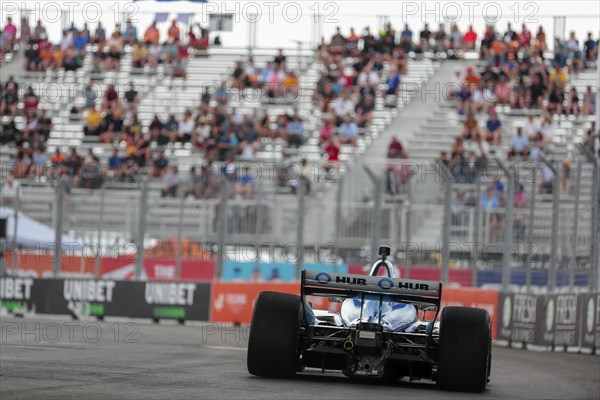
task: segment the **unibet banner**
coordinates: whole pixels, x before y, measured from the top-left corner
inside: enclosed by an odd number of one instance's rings
[[[138,318],[189,320],[207,321],[209,317],[210,283],[172,282],[139,282],[89,279],[43,279],[21,278],[1,278],[0,283],[0,302],[3,310],[12,313],[66,314],[77,318],[89,316],[101,317],[110,316]]]

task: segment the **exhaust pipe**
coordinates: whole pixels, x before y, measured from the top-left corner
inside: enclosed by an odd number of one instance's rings
[[[355,347],[354,343],[350,340],[348,340],[343,343],[343,348],[347,351],[351,351]]]

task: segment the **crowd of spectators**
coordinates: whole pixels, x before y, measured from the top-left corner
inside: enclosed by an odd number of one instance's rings
[[[457,90],[452,93],[458,115],[462,123],[462,129],[452,145],[450,151],[441,153],[439,160],[452,168],[456,181],[472,183],[486,166],[493,154],[503,142],[508,150],[507,157],[511,160],[526,160],[536,163],[549,152],[548,148],[553,139],[556,120],[567,116],[577,123],[582,122],[580,118],[592,115],[597,111],[596,95],[589,85],[583,93],[578,93],[576,86],[568,86],[569,80],[588,68],[597,68],[597,43],[590,33],[582,48],[573,31],[567,40],[556,39],[552,57],[547,57],[546,37],[542,26],[534,37],[525,24],[517,33],[509,23],[504,34],[498,33],[492,25],[487,28],[479,48],[481,59],[486,61],[486,68],[480,74],[472,67],[456,70],[453,85]],[[482,205],[486,208],[500,208],[507,202],[497,185],[490,185],[482,197]],[[505,109],[518,110],[525,115],[523,124],[517,123],[513,133],[507,131],[499,114]],[[561,193],[570,193],[572,184],[570,162],[564,159],[559,168]],[[540,164],[541,180],[539,190],[546,193],[552,193],[554,174],[545,164]],[[524,207],[523,186],[516,182],[517,188],[514,203],[516,207]],[[500,215],[492,213],[490,223],[501,227],[502,219]]]
[[[566,88],[569,76],[588,68],[597,56],[597,43],[590,35],[582,47],[573,33],[564,41],[556,40],[552,60],[543,58],[548,47],[542,27],[534,37],[525,25],[517,34],[510,25],[502,35],[489,26],[479,44],[477,34],[471,27],[463,34],[455,24],[447,33],[442,25],[433,33],[426,24],[416,40],[408,24],[400,34],[389,24],[375,35],[367,27],[360,36],[352,28],[346,36],[339,27],[328,43],[323,40],[317,51],[323,70],[315,89],[314,104],[321,112],[321,120],[317,128],[323,157],[329,162],[338,162],[341,147],[347,145],[355,149],[360,136],[372,123],[377,98],[382,97],[388,106],[395,106],[401,91],[402,77],[407,73],[409,53],[435,52],[454,57],[478,47],[482,59],[487,60],[488,67],[479,75],[473,68],[456,72],[457,112],[463,120],[463,129],[449,152],[441,155],[442,161],[469,167],[460,169],[463,181],[470,181],[486,164],[492,150],[507,140],[497,106],[536,110],[510,140],[510,157],[528,157],[534,160],[544,151],[553,134],[552,115],[588,116],[596,112],[595,95],[591,87],[579,95],[574,87]],[[1,145],[17,144],[17,166],[14,172],[17,178],[37,173],[38,167],[48,164],[73,176],[80,176],[86,165],[95,165],[102,173],[79,181],[82,186],[95,186],[108,174],[124,180],[137,171],[148,171],[150,178],[163,182],[163,196],[174,195],[173,187],[185,187],[186,194],[198,197],[214,196],[214,187],[190,184],[204,173],[194,168],[185,179],[176,166],[168,163],[159,149],[174,143],[189,143],[209,163],[226,163],[231,159],[254,157],[262,139],[281,139],[291,148],[303,146],[309,130],[297,110],[272,117],[266,107],[249,115],[230,108],[231,89],[262,89],[270,99],[295,97],[300,86],[296,72],[288,68],[287,56],[282,51],[262,68],[255,67],[253,57],[236,65],[229,83],[225,82],[212,94],[207,90],[201,94],[199,108],[187,110],[183,115],[155,116],[146,128],[137,116],[138,93],[133,82],[125,88],[110,85],[99,98],[91,81],[85,89],[85,108],[74,107],[73,113],[84,116],[83,133],[116,146],[107,166],[100,168],[92,150],[82,157],[75,148],[66,155],[58,151],[48,156],[44,146],[53,124],[44,111],[37,109],[39,101],[32,87],[20,94],[14,78],[1,86],[0,114],[15,117],[20,101],[24,104],[23,122],[4,124],[1,137]],[[42,22],[31,28],[27,20],[22,20],[20,36],[10,19],[1,34],[3,49],[14,47],[19,40],[25,44],[26,70],[62,69],[73,70],[81,67],[86,51],[93,51],[94,71],[119,70],[126,46],[131,46],[133,73],[154,69],[161,63],[168,65],[174,77],[186,78],[186,63],[191,48],[204,51],[209,44],[207,31],[195,25],[184,35],[174,19],[164,39],[154,23],[141,35],[131,20],[108,36],[100,23],[92,34],[85,23],[80,30],[73,25],[64,31],[60,44],[50,44]],[[390,144],[389,159],[407,158],[406,152],[397,139]],[[390,165],[389,176],[394,182],[406,182],[405,172]],[[247,178],[245,185],[232,185],[232,193],[247,194],[253,180]],[[479,129],[481,119],[486,119],[485,128]]]

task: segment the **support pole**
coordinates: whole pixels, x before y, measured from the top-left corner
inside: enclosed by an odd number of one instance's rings
[[[515,186],[514,171],[507,167],[500,159],[495,159],[500,169],[502,169],[507,178],[507,184],[505,214],[505,225],[504,240],[503,255],[502,278],[502,287],[505,292],[509,290],[511,279],[511,265],[513,238],[514,216],[514,196]]]
[[[582,165],[582,160],[580,159],[577,164],[576,178],[575,197],[574,211],[572,227],[571,246],[571,260],[569,270],[569,288],[571,292],[574,287],[575,274],[575,270],[577,263],[577,238],[579,223],[579,214],[580,192],[581,183]]]
[[[300,280],[301,276],[301,272],[303,263],[304,243],[304,230],[305,208],[306,183],[303,178],[298,178],[298,211],[297,232],[296,237],[297,245],[299,250],[299,254],[297,254],[295,266],[295,272],[296,280]]]
[[[454,178],[450,170],[443,164],[439,162],[440,171],[445,183],[444,206],[444,219],[442,233],[442,248],[441,253],[442,257],[441,280],[443,284],[447,284],[449,281],[449,254],[445,253],[449,251],[451,234],[452,212],[452,206],[451,208]]]
[[[549,292],[555,292],[557,281],[556,277],[558,260],[558,238],[560,203],[560,178],[557,169],[552,164],[552,163],[542,156],[540,156],[540,161],[550,168],[553,174],[553,212],[552,221],[550,265],[548,289],[549,287]]]
[[[218,232],[218,253],[215,277],[216,281],[220,281],[223,277],[223,273],[225,252],[225,238],[227,227],[227,215],[228,189],[227,182],[223,182],[222,188],[221,199],[221,203],[219,208],[219,212],[218,219],[219,217]]]
[[[529,294],[531,288],[532,274],[531,262],[532,262],[530,255],[531,253],[531,249],[534,245],[534,237],[535,209],[535,205],[537,189],[537,176],[539,172],[537,167],[532,177],[531,186],[531,195],[529,207],[528,226],[528,243],[530,247],[526,260],[526,289]]]
[[[186,199],[185,191],[181,191],[179,209],[178,221],[177,242],[177,248],[176,271],[176,278],[179,282],[181,279],[182,259],[183,255],[183,246],[182,242],[183,238],[183,226],[185,207],[185,197]]]
[[[371,254],[373,258],[378,254],[379,238],[381,231],[382,197],[383,181],[367,166],[363,167],[373,184],[374,190],[374,208],[371,226]]]
[[[474,240],[473,249],[472,272],[472,287],[477,287],[477,278],[478,264],[480,244],[480,232],[481,210],[481,177],[476,175],[476,195],[475,197],[476,205],[474,217]]]
[[[97,250],[95,259],[94,270],[94,276],[98,279],[100,274],[101,268],[102,246],[103,225],[104,221],[105,203],[105,184],[102,184],[100,191],[100,206],[98,218],[97,246]]]
[[[142,189],[140,195],[140,205],[138,217],[137,244],[137,258],[135,266],[135,279],[140,280],[142,275],[142,271],[144,267],[144,243],[146,227],[146,220],[148,209],[148,182],[146,177],[141,177]]]
[[[66,183],[61,180],[56,187],[55,218],[54,230],[55,236],[54,240],[55,246],[55,250],[53,268],[53,276],[56,277],[60,274],[62,254],[62,236],[64,212],[65,191]]]

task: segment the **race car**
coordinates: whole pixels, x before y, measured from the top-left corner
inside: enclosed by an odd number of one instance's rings
[[[324,374],[326,370],[341,370],[348,378],[367,377],[384,380],[395,380],[405,377],[412,381],[421,379],[435,381],[440,389],[483,393],[490,378],[491,366],[491,318],[485,309],[458,307],[444,307],[438,322],[443,284],[436,282],[399,279],[393,265],[387,258],[390,254],[390,246],[380,246],[379,253],[381,258],[374,263],[368,276],[302,271],[300,296],[270,292],[262,292],[255,303],[249,337],[247,360],[248,371],[254,375],[271,378],[289,378],[307,368],[319,368]],[[309,300],[310,296],[328,297],[331,302],[341,303],[340,312],[314,310]],[[383,267],[387,276],[377,276]]]

